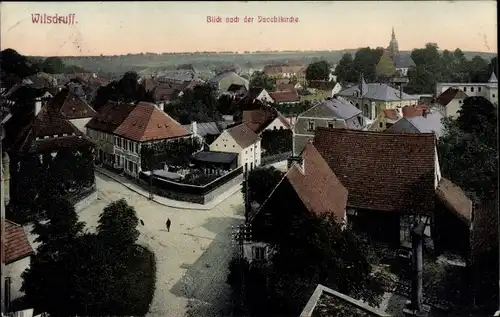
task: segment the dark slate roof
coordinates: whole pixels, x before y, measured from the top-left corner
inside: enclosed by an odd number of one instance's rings
[[[335,117],[341,119],[349,119],[362,113],[362,111],[357,108],[353,105],[343,100],[335,98],[331,98],[333,99],[326,100],[322,102],[325,107],[330,110]]]
[[[237,153],[222,152],[214,151],[202,151],[204,152],[200,152],[196,153],[192,156],[193,160],[204,162],[213,163],[231,163],[237,159],[238,155]]]
[[[63,116],[59,109],[48,104],[42,108],[32,123],[27,126],[21,134],[19,139],[15,142],[14,146],[18,151],[23,152],[37,153],[41,152],[52,151],[62,148],[78,148],[84,146],[92,146],[95,144],[89,139]]]
[[[220,126],[224,128],[229,124],[226,122],[200,122],[202,123],[197,122],[196,124],[197,128],[197,132],[196,134],[202,137],[204,137],[207,135],[218,135],[222,133],[223,132],[219,129],[219,125]],[[183,127],[193,133],[192,126],[193,128],[192,124],[186,124],[188,125],[183,125]]]
[[[400,54],[395,54],[392,58],[393,61],[396,68],[406,68],[415,67],[416,65],[409,54],[404,54],[398,53]]]
[[[418,97],[407,94],[403,92],[401,98],[399,90],[392,87],[386,84],[380,83],[370,83],[366,85],[368,91],[364,94],[364,98],[373,100],[382,101],[389,101],[410,100],[414,100],[418,99]],[[348,97],[352,97],[356,96],[355,92],[360,92],[359,86],[351,86],[338,93],[339,96]]]
[[[436,154],[436,138],[432,133],[412,134],[396,134],[381,132],[320,128],[315,131],[314,145],[349,192],[348,206],[355,208],[406,213],[429,214],[434,211],[436,170],[435,164]]]

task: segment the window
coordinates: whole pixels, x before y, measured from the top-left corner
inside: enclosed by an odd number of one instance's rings
[[[459,100],[458,103],[461,104],[462,104],[462,100]]]
[[[315,129],[315,125],[313,120],[311,120],[308,122],[308,126],[307,130],[310,131],[314,131]]]
[[[383,122],[380,122],[379,125],[380,128],[383,128]]]
[[[253,170],[253,162],[251,162],[250,165],[250,170]]]
[[[467,91],[467,87],[464,87],[463,90],[465,93]]]
[[[328,128],[334,128],[334,123],[332,122],[328,122]]]
[[[483,87],[478,87],[478,92],[481,92],[482,88]]]
[[[497,96],[494,94],[492,94],[492,97],[495,98]]]
[[[133,152],[138,153],[139,153],[139,149],[137,148],[139,148],[138,143],[135,143],[135,151]]]
[[[470,90],[472,92],[474,92],[474,87],[471,87]]]
[[[266,259],[265,255],[265,247],[253,247],[252,250],[253,256],[253,260],[261,261]]]

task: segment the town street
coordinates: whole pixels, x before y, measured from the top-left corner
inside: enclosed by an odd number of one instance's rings
[[[241,193],[237,192],[211,210],[202,211],[171,208],[150,201],[105,176],[97,174],[96,181],[98,192],[98,200],[89,207],[79,213],[81,220],[86,222],[89,230],[95,230],[97,220],[104,207],[111,202],[124,197],[130,205],[135,207],[138,217],[144,222],[144,226],[139,225],[140,232],[139,243],[150,248],[155,253],[157,270],[155,295],[147,316],[166,316],[170,317],[193,316],[227,316],[231,314],[230,289],[226,281],[228,270],[228,263],[232,256],[234,248],[231,240],[232,226],[237,225],[243,220],[243,206]],[[165,223],[168,217],[172,220],[171,231],[167,232]]]

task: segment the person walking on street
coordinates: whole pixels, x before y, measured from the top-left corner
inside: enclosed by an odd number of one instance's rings
[[[166,222],[166,226],[168,233],[170,230],[171,222],[169,218],[168,218]]]

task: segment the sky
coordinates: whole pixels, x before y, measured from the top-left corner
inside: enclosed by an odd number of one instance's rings
[[[424,47],[427,42],[436,42],[440,48],[452,50],[458,47],[464,51],[493,52],[497,51],[496,1],[484,0],[466,1],[393,1],[277,2],[74,2],[0,2],[1,20],[1,49],[12,48],[25,55],[50,56],[79,56],[114,55],[145,52],[244,51],[271,50],[337,50],[364,47],[388,46],[393,26],[401,51]],[[74,14],[75,24],[42,24],[32,22],[35,14],[52,16]],[[299,18],[297,23],[259,23],[258,16],[280,16]],[[220,16],[224,23],[207,23],[207,16]],[[226,17],[240,17],[240,23],[225,23]],[[253,23],[244,23],[245,16],[254,18]]]

